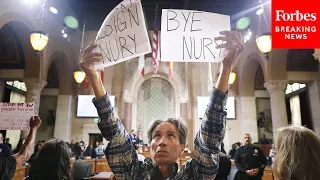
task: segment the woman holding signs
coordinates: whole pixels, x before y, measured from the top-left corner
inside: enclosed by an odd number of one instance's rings
[[[90,80],[92,86],[95,94],[93,102],[97,109],[100,118],[98,126],[104,138],[110,142],[105,151],[107,161],[117,179],[186,179],[214,179],[218,170],[220,145],[224,137],[226,118],[225,105],[227,100],[228,84],[229,75],[237,58],[244,48],[242,36],[240,33],[231,31],[224,31],[214,40],[220,40],[226,42],[215,47],[221,49],[226,49],[227,53],[222,63],[222,69],[216,86],[213,90],[206,111],[206,115],[202,122],[201,127],[195,138],[194,145],[193,157],[179,168],[176,162],[185,149],[187,133],[188,130],[181,119],[169,118],[166,120],[156,120],[149,129],[148,134],[148,139],[151,146],[151,152],[153,159],[142,157],[136,153],[135,148],[121,121],[116,114],[110,102],[109,96],[106,92],[100,79],[95,70],[91,65],[95,62],[101,61],[101,53],[90,53],[97,45],[91,43],[84,52],[80,65]]]

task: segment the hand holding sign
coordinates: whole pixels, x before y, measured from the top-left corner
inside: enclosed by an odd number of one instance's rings
[[[30,129],[35,129],[35,130],[39,128],[42,122],[39,116],[32,116],[30,120]]]
[[[100,53],[94,53],[90,52],[95,48],[99,46],[93,42],[92,41],[86,49],[85,49],[81,59],[80,64],[81,67],[89,78],[90,79],[97,76],[96,70],[93,68],[93,64],[101,62],[101,58],[102,54]]]
[[[98,69],[109,66],[134,58],[151,52],[151,48],[148,34],[142,9],[141,0],[132,1],[134,0],[123,0],[120,4],[115,7],[108,15],[104,21],[97,35],[95,43],[99,46],[94,51],[102,54],[102,62],[95,63],[95,68]]]
[[[221,49],[214,48],[221,43],[213,39],[213,37],[218,36],[220,31],[226,30],[230,30],[230,18],[229,16],[212,13],[191,10],[163,9],[162,12],[162,20],[161,27],[162,25],[161,38],[161,61],[190,62],[220,62],[224,58],[224,54]]]
[[[30,126],[30,117],[34,116],[35,115],[34,110],[34,104],[30,103],[18,103],[0,102],[0,115],[1,113],[0,120],[0,130],[29,130]]]
[[[227,53],[222,63],[223,63],[224,66],[228,67],[232,67],[240,53],[243,51],[244,47],[243,42],[243,38],[241,34],[241,33],[233,31],[223,31],[219,32],[222,36],[215,37],[214,40],[220,40],[224,42],[224,43],[221,44],[216,46],[216,48],[221,49],[226,49],[227,51]]]

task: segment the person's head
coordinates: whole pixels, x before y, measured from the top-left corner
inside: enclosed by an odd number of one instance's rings
[[[99,146],[100,142],[99,144],[99,141],[96,141],[95,144],[97,146]]]
[[[288,126],[280,129],[275,142],[275,148],[276,152],[273,167],[273,171],[276,179],[305,180],[309,180],[318,179],[320,176],[320,170],[316,167],[320,167],[320,139],[314,132],[307,128],[302,126]]]
[[[71,144],[75,144],[75,142],[73,138],[71,141]]]
[[[251,145],[252,143],[251,135],[249,133],[245,133],[243,136],[243,139],[244,145]]]
[[[10,138],[6,138],[5,141],[7,143],[11,142],[10,141]]]
[[[262,134],[262,138],[265,139],[266,137],[266,135],[264,134]]]
[[[32,162],[32,165],[29,171],[29,176],[30,180],[40,180],[44,179],[51,180],[70,180],[72,179],[71,175],[70,158],[70,152],[69,148],[65,142],[61,140],[57,139],[56,139],[48,141],[44,144],[42,148],[36,155]]]
[[[182,153],[185,148],[186,144],[186,139],[188,131],[187,127],[181,119],[170,118],[166,120],[157,120],[153,122],[147,133],[149,144],[151,144],[151,152],[153,159],[157,164],[162,165],[174,164]]]
[[[25,139],[21,138],[18,143],[17,146],[16,150],[18,153],[25,142]]]
[[[222,153],[219,153],[220,159],[219,164],[219,168],[217,174],[215,178],[215,180],[227,180],[228,175],[230,174],[231,168],[231,162],[230,158],[226,155]]]
[[[234,143],[237,145],[237,148],[241,146],[241,143],[239,142]]]
[[[43,146],[45,143],[45,141],[41,140],[42,141],[38,141],[37,146],[36,144],[35,152],[40,151]]]
[[[133,135],[137,135],[136,134],[135,130],[131,130],[131,134]]]
[[[237,148],[237,144],[232,144],[232,149],[236,149]]]
[[[84,146],[85,142],[84,144],[84,141],[80,141],[80,146]]]

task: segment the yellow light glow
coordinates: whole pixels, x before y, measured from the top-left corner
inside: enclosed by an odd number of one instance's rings
[[[85,78],[85,72],[81,71],[76,71],[73,73],[75,81],[80,84],[81,82],[82,84],[82,82]]]
[[[231,72],[229,78],[229,84],[232,85],[235,81],[236,77],[236,73],[235,72]]]
[[[37,32],[32,32],[30,36],[30,41],[32,46],[34,50],[38,51],[42,51],[46,46],[48,42],[49,38],[45,33],[40,31],[35,31]]]
[[[259,49],[262,53],[269,53],[271,50],[272,49],[271,44],[271,34],[267,33],[268,34],[264,34],[256,38],[256,42]]]

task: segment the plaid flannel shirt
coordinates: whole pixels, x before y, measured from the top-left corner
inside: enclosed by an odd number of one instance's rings
[[[214,88],[211,93],[210,100],[207,106],[206,114],[202,121],[202,125],[195,138],[194,145],[193,157],[179,168],[177,164],[174,164],[172,175],[166,179],[171,180],[175,179],[186,180],[196,179],[201,180],[208,179],[213,180],[217,174],[219,163],[219,159],[220,145],[223,140],[225,132],[226,115],[225,106],[227,98],[227,94],[223,93],[217,89]],[[159,173],[159,169],[155,163],[149,158],[145,158],[141,155],[138,155],[129,136],[119,118],[115,114],[108,95],[107,93],[106,95],[98,99],[93,99],[93,102],[97,109],[100,118],[98,124],[98,126],[104,138],[110,142],[105,150],[105,156],[110,167],[118,180],[125,179],[132,179],[136,180],[141,179],[147,180],[152,179],[159,179],[154,175]]]

